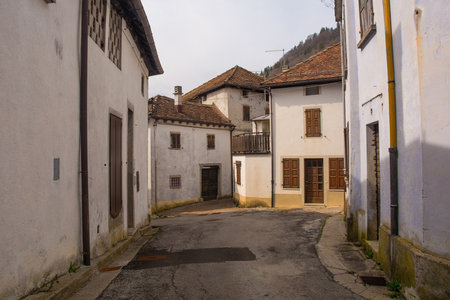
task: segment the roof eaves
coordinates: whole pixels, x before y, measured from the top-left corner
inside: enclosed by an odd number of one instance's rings
[[[288,87],[301,86],[317,84],[324,84],[338,82],[342,80],[342,76],[339,76],[335,77],[317,79],[314,79],[298,81],[294,81],[275,83],[263,85],[264,87],[269,88],[275,89],[276,88],[281,88]]]

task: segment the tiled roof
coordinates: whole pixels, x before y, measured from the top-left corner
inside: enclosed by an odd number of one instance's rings
[[[263,77],[253,73],[239,66],[236,66],[210,80],[202,85],[187,93],[183,97],[183,101],[187,101],[192,100],[200,96],[221,88],[227,86],[246,89],[255,90],[261,90],[261,82],[263,81]]]
[[[184,102],[182,106],[182,111],[181,113],[176,110],[174,104],[174,100],[168,97],[157,95],[149,100],[148,108],[150,117],[154,119],[170,120],[175,121],[180,121],[214,125],[229,126],[229,127],[233,126],[229,119],[225,117],[215,105],[210,105],[188,102]]]
[[[262,83],[264,86],[277,87],[321,83],[337,81],[341,80],[342,73],[341,70],[341,55],[340,44],[338,43],[323,50],[303,61],[286,71],[279,74],[274,77],[270,78]]]

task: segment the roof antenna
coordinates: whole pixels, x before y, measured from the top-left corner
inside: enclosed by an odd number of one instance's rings
[[[282,72],[286,71],[288,68],[288,67],[285,63],[285,56],[284,58],[285,53],[285,49],[277,49],[273,50],[267,50],[265,51],[266,53],[271,52],[283,52],[281,68]]]

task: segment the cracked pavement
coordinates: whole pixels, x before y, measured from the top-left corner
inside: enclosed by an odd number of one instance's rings
[[[307,211],[303,210],[243,209],[236,208],[214,213],[192,214],[173,217],[153,219],[152,226],[160,226],[160,232],[139,250],[135,257],[118,275],[97,299],[364,299],[334,281],[331,275],[321,264],[316,254],[315,245],[327,212]]]

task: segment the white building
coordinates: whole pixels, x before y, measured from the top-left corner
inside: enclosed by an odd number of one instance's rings
[[[448,83],[450,76],[450,39],[449,2],[444,0],[430,1],[410,0],[406,1],[338,0],[336,4],[336,20],[342,22],[343,33],[344,55],[346,121],[349,131],[349,191],[347,217],[348,235],[350,240],[367,241],[366,246],[372,248],[377,259],[391,278],[400,280],[408,298],[433,299],[446,299],[450,297],[450,217],[449,186],[450,168],[450,108]]]
[[[252,119],[264,115],[268,110],[268,95],[264,91],[261,84],[264,78],[238,66],[235,66],[184,95],[183,101],[195,102],[206,104],[215,104],[220,110],[236,127],[232,134],[235,135],[252,132]]]
[[[0,87],[2,98],[0,105],[0,160],[2,166],[0,172],[0,299],[19,298],[35,287],[67,271],[71,263],[90,263],[90,259],[101,255],[117,242],[127,237],[127,229],[133,230],[148,223],[147,174],[147,77],[162,73],[149,25],[140,0],[126,1],[92,0],[82,7],[82,1],[5,0],[0,5]],[[80,111],[81,99],[87,99],[87,134],[79,128],[86,125],[84,111]],[[87,135],[87,151],[83,151],[81,145]],[[82,18],[82,12],[89,8],[89,18]],[[89,38],[81,28],[88,29]],[[87,69],[87,77],[82,75]]]
[[[258,133],[244,137],[233,137],[233,160],[235,167],[235,197],[242,206],[262,205],[276,207],[302,207],[306,205],[320,205],[329,206],[344,205],[344,173],[343,166],[344,147],[343,130],[344,126],[341,83],[340,48],[338,43],[322,51],[273,78],[267,80],[262,84],[271,90],[271,104],[272,152],[269,146],[269,136],[265,134],[262,124],[258,125],[262,118],[257,118],[255,128]]]
[[[207,200],[230,197],[232,184],[231,173],[231,135],[234,127],[215,105],[200,104],[187,101],[182,103],[181,98],[181,87],[175,87],[175,100],[162,96],[157,96],[150,99],[149,106],[148,138],[149,142],[149,185],[153,211],[157,211],[185,204]]]

